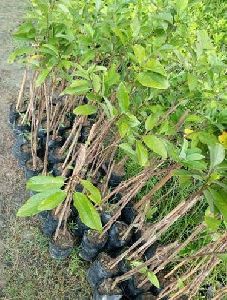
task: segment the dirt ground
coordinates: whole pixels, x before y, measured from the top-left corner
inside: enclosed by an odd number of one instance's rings
[[[9,106],[17,97],[23,71],[17,64],[10,65],[6,63],[9,53],[13,50],[14,46],[11,35],[15,28],[21,21],[26,5],[25,1],[19,0],[1,0],[0,3],[0,299],[14,300],[53,299],[81,299],[83,300],[90,299],[89,292],[85,278],[84,264],[78,258],[76,251],[68,261],[60,262],[56,262],[49,257],[48,250],[48,241],[40,234],[36,220],[27,220],[15,218],[15,214],[18,208],[25,199],[25,182],[23,173],[12,154],[12,146],[14,141],[13,134],[8,122]]]

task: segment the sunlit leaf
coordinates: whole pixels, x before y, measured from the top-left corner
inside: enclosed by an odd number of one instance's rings
[[[143,137],[143,140],[147,147],[157,154],[163,157],[163,158],[167,158],[167,151],[166,146],[163,140],[153,135],[147,135]]]
[[[75,192],[73,196],[73,200],[74,205],[78,211],[81,221],[87,226],[92,229],[94,229],[100,232],[102,231],[102,225],[100,216],[97,211],[93,205],[90,201],[83,193]]]
[[[85,116],[95,114],[97,111],[97,107],[87,104],[83,105],[81,105],[75,108],[73,112],[75,113],[73,114],[79,115],[83,115]]]
[[[140,165],[142,166],[146,166],[148,161],[148,153],[147,149],[143,146],[142,142],[138,141],[136,143],[136,151],[138,160]]]
[[[158,89],[167,89],[169,86],[168,80],[163,76],[157,73],[146,71],[148,72],[143,72],[138,75],[137,79],[143,86]]]
[[[225,151],[224,147],[220,144],[214,144],[216,145],[211,145],[209,146],[210,156],[210,168],[213,169],[219,165],[224,161],[225,157]]]
[[[38,192],[40,192],[51,189],[55,188],[59,188],[60,189],[64,184],[64,182],[65,178],[61,176],[53,177],[55,176],[46,176],[38,175],[40,176],[35,176],[31,178],[28,180],[26,185],[27,189]]]
[[[160,288],[160,284],[158,279],[154,272],[148,271],[147,274],[148,280],[149,278],[150,283],[152,283],[155,287]]]
[[[130,103],[128,91],[125,85],[121,82],[118,89],[117,94],[117,95],[119,106],[122,112],[126,112],[128,110]]]
[[[101,204],[102,200],[101,194],[98,188],[93,185],[90,181],[86,180],[82,180],[80,181],[84,188],[90,193],[89,198],[96,204]]]

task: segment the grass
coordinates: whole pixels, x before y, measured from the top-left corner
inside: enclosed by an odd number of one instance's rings
[[[153,223],[159,221],[179,204],[182,200],[186,199],[196,189],[196,185],[190,184],[185,185],[184,188],[179,184],[179,180],[175,177],[167,183],[162,189],[155,194],[151,202],[151,208],[157,208],[157,211],[149,221]],[[204,198],[190,211],[190,212],[175,222],[161,238],[160,243],[165,244],[173,242],[177,239],[181,241],[185,240],[191,233],[194,228],[203,221],[205,212],[208,206]],[[221,262],[205,280],[198,294],[194,299],[199,300],[209,299],[207,295],[207,291],[208,287],[215,292],[217,290],[221,287],[227,285],[227,259],[221,261]],[[207,244],[211,239],[209,234],[206,232],[199,236],[199,239],[194,243],[190,243],[184,252],[182,250],[181,254],[191,254],[196,250]],[[129,160],[126,166],[126,177],[129,178],[137,174],[140,169],[133,161]],[[155,184],[159,180],[153,176],[137,196],[138,200],[142,198]],[[166,194],[166,193],[171,190],[168,196],[162,199],[161,203],[158,203],[161,197]],[[189,268],[193,268],[194,264],[193,260],[189,263]],[[174,267],[174,262],[170,264]],[[227,300],[227,297],[222,300]]]
[[[7,247],[3,257],[5,268],[6,285],[1,299],[23,300],[44,299],[49,300],[74,299],[83,300],[90,299],[90,290],[86,278],[85,272],[87,265],[79,259],[76,248],[69,259],[62,261],[53,260],[49,255],[48,250],[48,239],[41,234],[37,226],[37,222],[33,223],[29,225],[24,222],[17,222],[12,227],[12,231],[6,239],[6,243]]]

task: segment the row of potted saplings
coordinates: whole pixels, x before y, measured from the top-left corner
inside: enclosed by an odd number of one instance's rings
[[[126,230],[135,218],[136,214],[132,204],[128,203],[123,209],[119,218],[104,235],[90,229],[82,223],[73,205],[71,207],[71,214],[68,220],[71,232],[65,235],[60,235],[61,239],[56,242],[52,238],[58,225],[58,219],[49,211],[43,212],[39,214],[41,222],[41,228],[44,235],[50,238],[49,249],[51,256],[56,259],[64,259],[70,255],[75,245],[80,244],[79,250],[79,254],[81,258],[92,263],[88,271],[88,280],[94,292],[92,297],[96,300],[103,299],[117,300],[118,299],[151,299],[159,294],[160,289],[148,283],[142,287],[137,287],[143,278],[143,274],[137,273],[113,288],[113,279],[117,276],[122,275],[130,270],[130,264],[125,260],[121,261],[116,267],[110,269],[111,261],[122,252],[124,248],[129,247],[139,239],[141,235],[138,231],[131,231],[127,238],[123,239]],[[41,120],[41,125],[38,129],[37,161],[36,170],[33,165],[30,137],[31,126],[29,123],[21,124],[21,121],[24,111],[19,112],[12,106],[10,112],[10,122],[13,127],[15,135],[14,154],[25,172],[26,179],[28,179],[41,173],[43,169],[43,161],[45,153],[47,133],[46,132],[46,119]],[[61,153],[61,148],[71,132],[75,117],[72,113],[68,113],[65,117],[65,121],[58,130],[58,134],[54,140],[50,138],[48,145],[48,171],[55,176],[60,176],[65,158],[65,153]],[[121,193],[118,193],[109,199],[106,212],[102,212],[101,218],[103,226],[110,220],[111,216],[110,207],[120,201],[122,197]],[[113,172],[108,179],[108,187],[112,190],[116,188],[123,180],[123,176]],[[82,128],[78,142],[85,143],[94,120],[90,119]],[[150,259],[155,253],[159,243],[155,243],[146,250],[144,254],[144,260]],[[99,180],[106,177],[106,167],[104,162],[99,171]],[[83,188],[77,184],[76,191],[81,192]],[[70,177],[72,170],[68,170],[66,177]]]

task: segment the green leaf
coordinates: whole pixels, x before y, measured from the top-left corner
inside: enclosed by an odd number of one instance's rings
[[[128,143],[123,143],[119,145],[119,149],[120,148],[122,149],[129,154],[130,156],[135,157],[135,152],[132,148]]]
[[[227,221],[227,193],[223,191],[217,191],[213,189],[210,188],[209,191],[213,199],[215,205],[223,216],[223,217],[226,223]]]
[[[197,86],[197,77],[194,75],[190,73],[188,73],[187,78],[189,90],[192,91],[196,90]]]
[[[136,268],[143,264],[141,261],[137,261],[135,260],[131,262],[130,265],[135,268]],[[142,274],[146,274],[148,269],[147,266],[143,266],[145,267],[140,267],[142,268],[138,271]]]
[[[67,195],[65,191],[61,190],[53,190],[53,193],[51,194],[43,200],[41,202],[38,206],[38,210],[41,211],[51,210],[55,208],[64,201]]]
[[[98,75],[94,74],[92,76],[92,82],[95,93],[98,93],[101,89],[101,79]]]
[[[184,140],[181,151],[179,157],[182,159],[186,159],[187,155],[187,152],[189,144],[187,140],[185,138]]]
[[[35,176],[31,178],[28,180],[26,185],[27,189],[37,192],[40,192],[55,188],[55,189],[59,188],[60,189],[64,184],[64,177],[60,176],[55,177],[53,176],[43,176],[39,175],[41,176]]]
[[[37,87],[41,85],[45,81],[51,70],[50,68],[47,69],[42,70],[42,72],[41,72],[36,80],[36,85]]]
[[[139,163],[142,166],[146,166],[148,161],[148,153],[147,149],[143,146],[142,142],[138,141],[136,141],[136,152]]]
[[[147,220],[151,220],[152,219],[154,214],[158,211],[158,208],[156,207],[150,207],[146,214],[146,218]]]
[[[155,287],[160,288],[160,284],[158,279],[156,275],[155,276],[154,272],[148,271],[147,274],[147,276],[149,280]]]
[[[167,151],[166,146],[163,140],[153,135],[147,135],[143,137],[143,140],[147,147],[157,154],[161,156],[165,159],[167,158]]]
[[[94,106],[87,104],[83,105],[81,105],[77,107],[74,109],[73,113],[77,115],[83,115],[85,116],[95,114],[97,112],[97,108]]]
[[[143,46],[139,45],[134,45],[136,46],[133,46],[134,53],[139,64],[142,64],[146,57],[146,55],[145,48]]]
[[[188,171],[183,169],[178,169],[180,170],[176,170],[173,172],[174,176],[186,176],[190,177],[194,174],[192,174]]]
[[[120,79],[120,75],[116,72],[116,65],[113,64],[109,70],[105,73],[105,79],[104,81],[107,86],[110,87],[119,83]]]
[[[166,73],[164,68],[161,63],[157,60],[153,59],[149,59],[143,66],[145,69],[162,75],[165,76],[166,76]]]
[[[8,63],[10,64],[12,63],[19,57],[26,54],[26,55],[29,54],[30,54],[35,50],[31,47],[25,47],[17,49],[11,53],[8,59]]]
[[[224,147],[220,144],[219,143],[217,144],[208,146],[210,153],[210,168],[213,169],[219,165],[224,161],[225,157],[225,151]]]
[[[130,127],[134,128],[139,126],[141,123],[137,118],[136,116],[128,112],[126,112],[125,115],[127,117],[127,121]]]
[[[130,103],[128,91],[125,85],[121,82],[118,89],[117,94],[118,101],[121,112],[126,112],[128,110]]]
[[[58,6],[59,9],[63,12],[67,14],[70,14],[70,10],[69,12],[68,6],[67,8],[65,5],[59,3]]]
[[[188,0],[176,0],[176,8],[178,12],[179,13],[186,9],[188,5]]]
[[[118,130],[121,137],[123,138],[130,130],[129,122],[128,121],[125,117],[125,116],[121,117],[117,122]]]
[[[218,142],[217,137],[215,135],[208,132],[199,132],[198,137],[201,143],[208,145],[210,145],[217,144]]]
[[[29,198],[26,202],[18,211],[16,215],[19,217],[26,217],[35,215],[39,212],[38,207],[38,206],[43,199],[44,198],[40,197],[40,194],[36,194]]]
[[[43,44],[41,48],[41,52],[48,53],[52,55],[55,54],[53,55],[57,56],[59,55],[58,50],[54,45],[48,44]],[[49,51],[46,51],[47,50]]]
[[[18,210],[17,215],[17,216],[22,217],[32,216],[40,212],[39,207],[40,203],[45,200],[52,196],[58,192],[60,192],[58,191],[64,192],[58,189],[50,189],[37,194],[36,194],[29,198],[23,206]]]
[[[209,211],[205,213],[204,221],[208,229],[213,232],[217,231],[219,227],[221,224],[221,220],[219,220]]]
[[[193,153],[188,155],[187,154],[186,160],[190,161],[194,161],[201,160],[205,157],[204,156],[198,153]]]
[[[146,71],[148,72],[143,72],[138,75],[137,79],[143,86],[148,87],[154,88],[157,89],[167,89],[169,86],[168,80],[163,76],[159,74],[152,72],[150,72]]]
[[[88,81],[86,80],[74,80],[71,85],[64,90],[62,94],[77,95],[82,95],[86,94],[90,89],[90,86]]]
[[[147,130],[151,130],[156,126],[158,121],[160,117],[160,116],[159,112],[158,114],[155,114],[149,115],[145,122],[145,129]]]
[[[101,9],[102,5],[102,0],[95,0],[95,2],[96,12],[97,12]]]
[[[101,219],[98,213],[93,205],[89,200],[83,193],[75,192],[73,196],[74,204],[74,205],[78,211],[81,221],[87,226],[92,229],[94,229],[100,232],[102,231],[102,226]]]
[[[202,160],[198,161],[194,160],[196,161],[185,161],[183,162],[185,166],[186,166],[192,169],[199,170],[204,170],[208,167],[207,166],[206,162]]]
[[[134,38],[138,38],[138,36],[140,32],[140,27],[141,29],[139,18],[136,16],[135,16],[132,21],[131,24],[131,26],[132,34]]]
[[[90,181],[86,180],[82,180],[80,181],[84,188],[90,193],[89,198],[96,204],[100,204],[102,203],[102,199],[101,194],[98,188],[93,185]]]

